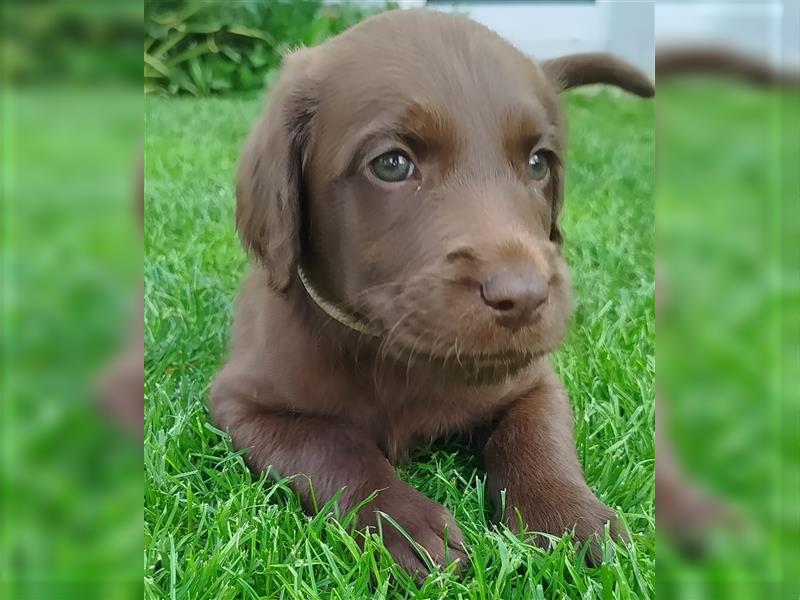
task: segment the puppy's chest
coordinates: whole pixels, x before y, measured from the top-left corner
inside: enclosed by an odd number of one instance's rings
[[[513,400],[513,392],[503,388],[493,388],[485,390],[455,390],[449,393],[443,392],[436,393],[398,394],[393,398],[385,398],[381,400],[385,415],[384,444],[392,462],[403,456],[417,446],[431,442],[448,434],[464,432],[489,421],[506,405]]]

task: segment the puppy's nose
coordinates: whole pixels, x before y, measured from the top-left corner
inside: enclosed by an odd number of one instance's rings
[[[539,308],[547,300],[549,292],[547,278],[543,275],[534,271],[512,270],[506,270],[490,276],[481,286],[481,295],[484,302],[498,313],[497,318],[498,322],[505,327],[512,329],[516,329],[529,324],[533,321]]]

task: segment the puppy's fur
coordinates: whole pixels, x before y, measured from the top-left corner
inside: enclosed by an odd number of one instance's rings
[[[562,235],[557,222],[563,196],[564,122],[557,93],[575,85],[607,81],[645,97],[654,94],[649,80],[633,68],[607,55],[581,55],[537,64],[486,28],[463,17],[423,11],[399,11],[373,17],[319,46],[289,55],[263,115],[244,148],[237,189],[237,226],[243,242],[256,259],[237,306],[229,360],[211,388],[213,419],[231,433],[235,446],[246,449],[250,467],[291,476],[305,506],[311,511],[342,489],[339,505],[343,512],[377,491],[377,497],[357,513],[359,526],[376,525],[378,511],[390,515],[439,563],[463,557],[462,536],[450,512],[399,480],[392,466],[417,445],[450,433],[483,431],[479,445],[488,474],[488,486],[499,514],[501,491],[506,490],[505,518],[516,529],[520,515],[528,530],[558,534],[574,528],[578,540],[588,540],[608,523],[616,531],[613,513],[597,499],[585,483],[575,451],[569,400],[547,357],[563,337],[569,314],[569,281],[560,250]],[[526,323],[509,327],[482,298],[482,283],[494,274],[516,270],[539,273],[548,283],[548,299]],[[380,181],[369,168],[371,159],[393,148],[403,149],[415,162],[414,176],[397,184]],[[366,335],[336,321],[313,300],[298,275],[299,265],[318,294],[379,333]],[[385,522],[383,540],[399,563],[424,574],[423,563],[401,535]],[[550,159],[547,178],[534,182],[525,173],[526,160],[537,147]]]

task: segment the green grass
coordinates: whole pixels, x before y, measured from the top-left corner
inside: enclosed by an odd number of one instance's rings
[[[141,246],[132,215],[132,167],[141,131],[141,93],[111,87],[101,90],[75,86],[52,85],[26,88],[7,86],[1,91],[3,151],[0,290],[2,318],[2,354],[0,438],[2,453],[0,476],[0,598],[125,599],[141,596],[141,445],[110,422],[91,395],[91,389],[105,365],[117,351],[129,327],[136,279],[141,277]]]
[[[800,104],[797,91],[751,89],[739,83],[691,80],[659,83],[659,143],[658,232],[666,302],[658,328],[659,389],[668,405],[671,420],[667,424],[687,472],[738,512],[744,524],[743,532],[716,532],[709,545],[713,551],[703,562],[687,561],[659,544],[658,596],[740,599],[775,597],[796,598],[800,585],[796,566],[800,560],[800,516],[797,493],[800,488],[800,447],[797,372],[799,284],[797,274],[797,234],[800,218],[797,206],[799,141],[796,135]]]
[[[239,147],[262,103],[253,98],[146,100],[145,404],[145,586],[147,597],[180,598],[469,598],[654,597],[654,301],[653,104],[606,92],[567,96],[571,135],[563,227],[575,288],[575,313],[567,339],[554,361],[573,400],[578,451],[590,485],[604,502],[617,509],[632,532],[632,540],[599,568],[587,568],[575,557],[567,538],[549,552],[532,547],[489,521],[484,475],[475,457],[450,443],[417,452],[399,471],[405,480],[452,511],[465,534],[470,562],[463,573],[436,572],[418,587],[397,567],[360,550],[346,528],[326,516],[306,516],[286,484],[253,479],[226,435],[209,424],[206,399],[209,383],[224,359],[233,300],[247,262],[233,228],[233,180]],[[371,538],[367,548],[380,548],[379,539]]]

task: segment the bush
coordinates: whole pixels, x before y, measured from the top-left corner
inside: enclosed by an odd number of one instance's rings
[[[0,19],[0,77],[3,84],[25,85],[62,83],[68,81],[72,84],[97,84],[103,82],[124,83],[138,86],[141,76],[141,65],[138,52],[140,47],[142,31],[141,8],[130,2],[61,2],[57,0],[43,0],[34,2],[5,2]]]
[[[322,0],[266,0],[262,1],[154,0],[146,3],[144,58],[145,91],[171,95],[188,94],[202,96],[231,91],[245,91],[261,89],[268,74],[278,67],[285,50],[302,45],[314,45],[342,31],[370,14],[394,7],[390,2],[379,8],[366,8],[353,4],[323,5]]]

